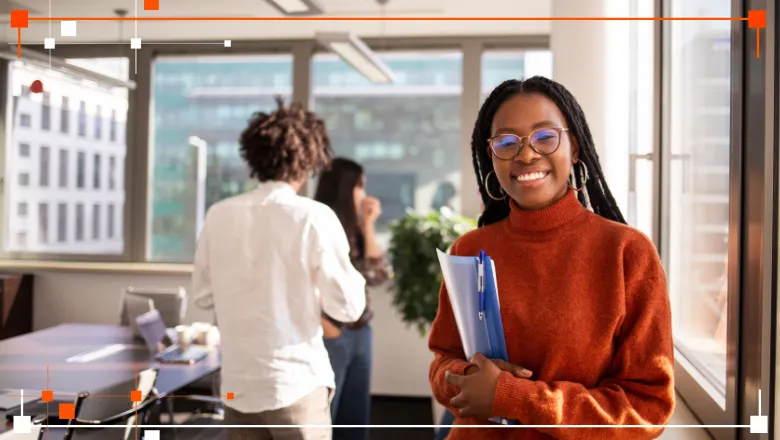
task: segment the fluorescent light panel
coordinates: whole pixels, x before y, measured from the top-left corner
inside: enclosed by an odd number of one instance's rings
[[[373,51],[358,38],[348,33],[330,33],[328,34],[318,34],[317,38],[321,44],[340,56],[341,58],[373,83],[391,83],[394,79],[392,73],[388,67],[375,55]]]
[[[292,16],[309,15],[314,15],[321,14],[323,11],[314,0],[266,0],[270,5],[284,14]]]

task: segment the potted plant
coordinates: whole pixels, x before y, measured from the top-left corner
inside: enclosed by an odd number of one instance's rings
[[[477,226],[476,220],[454,214],[449,208],[444,207],[439,210],[434,210],[424,214],[408,210],[405,216],[395,221],[391,226],[391,237],[388,251],[393,267],[393,303],[405,323],[416,328],[422,337],[426,335],[437,313],[439,291],[442,281],[442,275],[437,256],[436,250],[448,251],[458,237]],[[434,424],[438,424],[445,409],[433,399]]]

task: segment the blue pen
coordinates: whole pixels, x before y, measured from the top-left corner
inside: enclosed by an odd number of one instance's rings
[[[479,254],[478,265],[478,282],[479,304],[479,318],[481,322],[484,318],[484,279],[484,261],[486,256],[485,252],[481,250]]]

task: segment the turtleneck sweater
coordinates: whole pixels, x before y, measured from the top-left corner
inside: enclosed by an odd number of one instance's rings
[[[665,425],[674,409],[673,354],[670,307],[664,270],[654,245],[644,234],[628,226],[608,220],[585,209],[571,189],[563,198],[541,210],[523,210],[512,201],[509,216],[505,219],[469,232],[458,239],[450,250],[452,255],[475,256],[483,249],[491,258],[495,267],[504,333],[510,362],[533,372],[532,378],[522,379],[503,371],[499,377],[492,410],[492,416],[515,420],[524,425],[645,425],[637,428],[523,428],[475,428],[453,427],[448,439],[515,439],[530,440],[553,439],[591,439],[638,440],[658,438],[664,429],[646,425]],[[460,391],[446,382],[445,372],[463,374],[468,366],[446,289],[443,285],[439,297],[439,308],[429,336],[429,347],[435,354],[429,377],[435,398],[456,414],[455,425],[487,425],[489,421],[460,417],[449,401]]]

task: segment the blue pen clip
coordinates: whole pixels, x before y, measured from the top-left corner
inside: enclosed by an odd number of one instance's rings
[[[479,317],[480,321],[483,321],[485,316],[484,309],[484,292],[485,288],[484,283],[484,264],[486,255],[484,251],[480,251],[478,261],[478,282],[479,304]]]

